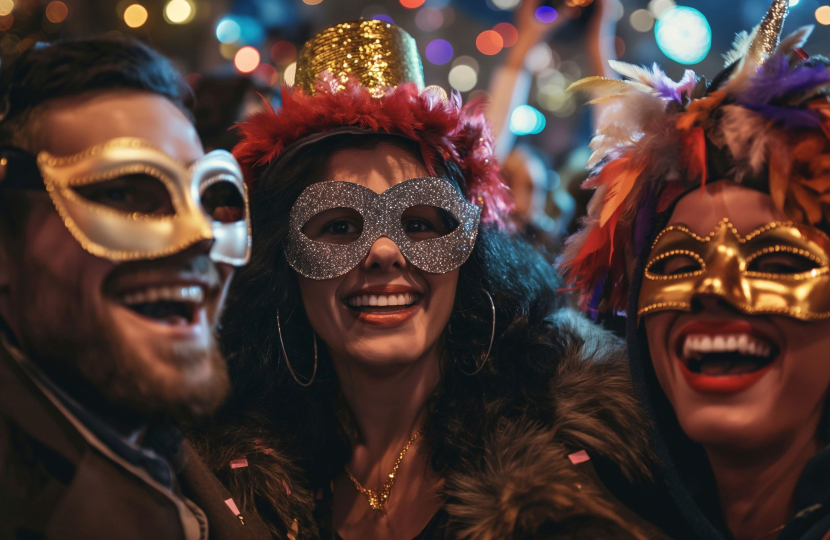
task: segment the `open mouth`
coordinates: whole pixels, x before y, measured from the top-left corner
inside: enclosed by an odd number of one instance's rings
[[[144,317],[158,322],[172,325],[183,324],[194,324],[198,308],[204,304],[206,297],[205,289],[198,285],[183,285],[181,286],[150,286],[140,289],[131,290],[118,296],[119,303],[136,313]]]
[[[350,309],[362,313],[389,313],[407,309],[413,306],[421,299],[422,295],[414,292],[406,292],[408,293],[389,294],[355,295],[347,298],[344,302]]]
[[[710,377],[729,377],[754,373],[770,365],[775,359],[779,352],[776,345],[760,336],[747,333],[721,334],[715,335],[690,333],[678,341],[678,355],[690,372]]]

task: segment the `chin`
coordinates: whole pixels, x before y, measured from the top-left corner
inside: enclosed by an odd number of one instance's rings
[[[757,407],[712,405],[678,414],[678,419],[684,432],[688,437],[696,442],[707,446],[724,448],[733,451],[755,451],[769,443],[770,425],[767,420],[768,416],[761,411]]]

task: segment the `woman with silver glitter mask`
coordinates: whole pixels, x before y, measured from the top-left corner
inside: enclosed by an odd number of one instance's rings
[[[620,483],[649,480],[648,443],[616,341],[581,318],[557,308],[554,272],[534,250],[508,232],[504,218],[510,205],[492,153],[492,135],[476,104],[461,106],[460,97],[422,86],[421,63],[411,36],[383,21],[360,21],[333,26],[312,38],[299,58],[296,89],[283,91],[283,108],[258,114],[242,126],[242,141],[235,151],[252,185],[251,209],[255,240],[251,263],[234,283],[222,333],[235,390],[220,424],[201,434],[205,456],[247,512],[260,514],[279,533],[296,538],[534,538],[559,532],[594,538],[649,538],[656,534],[595,482],[594,467],[615,471]]]

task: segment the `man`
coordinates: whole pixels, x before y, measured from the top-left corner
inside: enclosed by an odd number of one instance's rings
[[[0,538],[169,539],[268,538],[262,523],[244,518],[236,504],[199,461],[173,425],[213,413],[229,390],[226,367],[213,335],[233,268],[247,262],[250,243],[246,192],[236,160],[223,151],[206,155],[180,100],[181,79],[167,60],[138,42],[94,39],[34,47],[0,70],[0,277]]]

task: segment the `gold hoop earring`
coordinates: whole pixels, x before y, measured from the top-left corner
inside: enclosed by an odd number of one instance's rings
[[[278,332],[282,353],[290,373],[298,385],[302,387],[309,387],[314,382],[316,375],[318,364],[318,353],[317,348],[316,335],[312,329],[313,338],[314,360],[312,375],[305,384],[299,379],[290,362],[285,348],[282,335],[279,315],[279,311],[277,309],[277,324]]]
[[[488,360],[491,352],[494,340],[496,324],[496,310],[494,302],[491,295],[486,290],[482,290],[487,296],[490,302],[492,311],[492,320],[491,337],[486,355],[480,365],[479,364],[474,372],[467,372],[459,366],[459,370],[465,375],[469,376],[473,376],[480,372]]]

